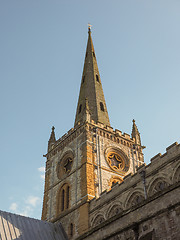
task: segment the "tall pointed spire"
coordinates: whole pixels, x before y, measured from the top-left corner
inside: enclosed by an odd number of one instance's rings
[[[96,58],[93,44],[91,34],[91,29],[89,25],[88,30],[88,39],[85,58],[81,84],[78,103],[76,112],[75,125],[79,122],[82,122],[86,113],[85,110],[85,106],[88,102],[89,111],[90,115],[90,119],[96,122],[100,122],[106,125],[110,126],[109,118],[103,91],[99,72]]]
[[[135,143],[139,145],[141,145],[141,141],[140,134],[137,127],[135,123],[135,120],[133,118],[133,120],[132,134],[131,134],[133,139],[134,137],[135,139]]]

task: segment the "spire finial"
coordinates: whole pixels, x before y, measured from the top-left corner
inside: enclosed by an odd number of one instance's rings
[[[92,26],[89,22],[88,24],[88,31],[90,34]]]
[[[133,119],[133,123],[135,123],[135,119]]]

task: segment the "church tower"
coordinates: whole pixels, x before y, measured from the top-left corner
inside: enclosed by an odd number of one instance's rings
[[[110,190],[112,185],[117,182],[122,182],[124,177],[130,173],[136,173],[136,167],[140,165],[144,162],[140,135],[134,120],[133,123],[132,135],[123,133],[119,130],[111,128],[105,100],[95,52],[92,40],[90,26],[88,32],[88,38],[81,84],[75,119],[74,127],[61,137],[60,139],[56,140],[53,126],[51,134],[48,144],[48,151],[45,156],[47,159],[46,163],[45,184],[43,206],[42,215],[42,219],[51,222],[61,222],[70,239],[75,239],[80,235],[90,229],[89,218],[89,202],[94,198],[98,198],[104,190]]]

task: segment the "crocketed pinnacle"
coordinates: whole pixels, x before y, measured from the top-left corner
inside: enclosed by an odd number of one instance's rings
[[[141,145],[141,141],[140,134],[137,127],[134,118],[133,121],[132,134],[131,133],[133,139],[134,138],[135,139],[135,143],[139,145]]]
[[[92,120],[97,123],[98,122],[100,122],[106,125],[110,126],[109,118],[103,91],[99,72],[97,62],[94,48],[91,35],[91,30],[89,26],[88,31],[88,39],[85,59],[82,77],[80,90],[75,119],[75,126],[78,122],[82,122],[84,120],[84,116],[87,110],[86,106],[88,102],[88,110],[90,114],[90,120]]]
[[[50,150],[51,146],[56,142],[55,131],[54,133],[55,128],[53,125],[50,137],[48,143],[48,150]]]

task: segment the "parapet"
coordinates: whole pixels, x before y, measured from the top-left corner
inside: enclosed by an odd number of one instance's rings
[[[153,162],[153,164],[160,163],[160,164],[164,162],[169,161],[169,159],[171,159],[180,155],[180,144],[179,144],[176,142],[172,144],[166,148],[166,152],[162,155],[163,154],[159,153],[153,157],[152,157],[150,161],[151,161],[151,165]]]

